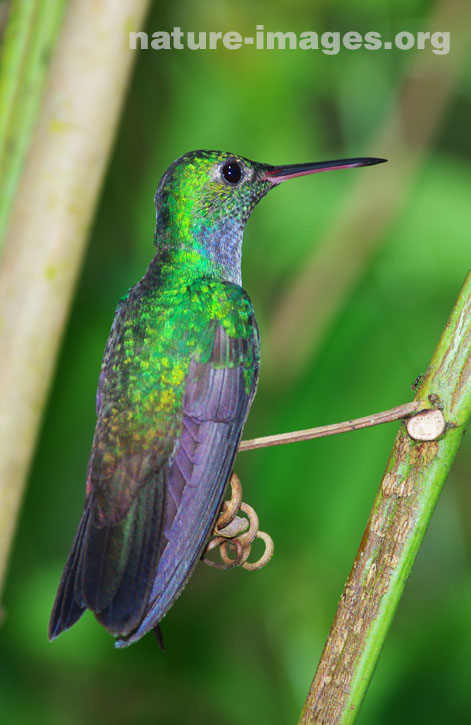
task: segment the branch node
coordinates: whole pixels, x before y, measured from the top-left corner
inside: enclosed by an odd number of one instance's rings
[[[407,431],[410,437],[417,441],[432,441],[438,439],[445,432],[446,426],[446,422],[443,414],[441,410],[435,409],[424,410],[409,418],[406,422]]]

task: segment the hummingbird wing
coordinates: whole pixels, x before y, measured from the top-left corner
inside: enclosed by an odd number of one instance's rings
[[[258,333],[250,301],[241,288],[227,283],[217,283],[217,294],[227,293],[232,303],[224,321],[212,320],[204,330],[204,339],[190,359],[185,381],[182,408],[177,417],[179,429],[177,436],[158,435],[143,447],[133,442],[133,427],[124,423],[118,428],[118,446],[106,413],[108,404],[103,379],[99,388],[99,415],[90,464],[85,510],[65,568],[51,617],[49,632],[52,639],[72,625],[88,606],[110,632],[123,638],[117,644],[124,647],[156,626],[183,588],[200,556],[218,513],[225,486],[229,478],[241,433],[255,390],[258,374],[259,346]],[[105,356],[109,367],[115,342],[121,339],[120,322],[114,325]]]
[[[193,358],[188,372],[184,399],[182,429],[168,476],[167,504],[164,533],[165,544],[158,564],[146,614],[136,631],[126,638],[118,639],[116,647],[124,647],[136,641],[156,626],[165,615],[183,589],[200,558],[219,512],[224,491],[231,473],[243,427],[256,391],[259,363],[259,336],[255,319],[252,315],[247,325],[246,336],[230,337],[222,325],[214,324],[212,353],[208,361],[203,363]]]

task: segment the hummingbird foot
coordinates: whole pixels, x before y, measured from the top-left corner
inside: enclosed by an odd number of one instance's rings
[[[258,516],[253,508],[242,501],[242,487],[239,479],[234,472],[230,480],[231,488],[231,499],[224,502],[213,532],[214,537],[209,542],[203,554],[202,561],[208,565],[222,569],[234,568],[240,566],[247,570],[257,570],[266,565],[273,555],[274,547],[273,541],[267,533],[259,530]],[[265,550],[262,556],[255,562],[248,562],[252,545],[257,537],[265,543]],[[206,557],[210,552],[218,547],[222,563],[216,562]],[[247,518],[239,516],[240,511],[244,513]]]

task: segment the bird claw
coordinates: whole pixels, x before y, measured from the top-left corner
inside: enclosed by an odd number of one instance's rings
[[[238,566],[251,571],[260,569],[267,564],[273,554],[274,544],[270,536],[266,533],[259,530],[259,523],[257,515],[254,509],[242,501],[242,487],[239,479],[234,472],[230,480],[231,488],[231,499],[224,502],[213,532],[214,538],[210,540],[204,552],[202,561],[211,566],[222,569],[234,568]],[[265,550],[262,556],[255,562],[247,562],[252,545],[257,537],[265,543]],[[222,564],[208,559],[207,555],[218,546]],[[243,512],[248,518],[238,517],[238,512]]]

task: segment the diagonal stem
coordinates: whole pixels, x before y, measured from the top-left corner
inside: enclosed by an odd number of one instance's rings
[[[350,723],[355,720],[376,664],[388,630],[448,472],[471,417],[471,271],[467,277],[434,354],[426,376],[417,392],[416,400],[431,399],[442,408],[447,424],[446,433],[437,440],[419,443],[410,438],[404,425],[400,428],[350,574],[341,597],[335,618],[304,706],[300,722],[305,725],[313,723]]]

